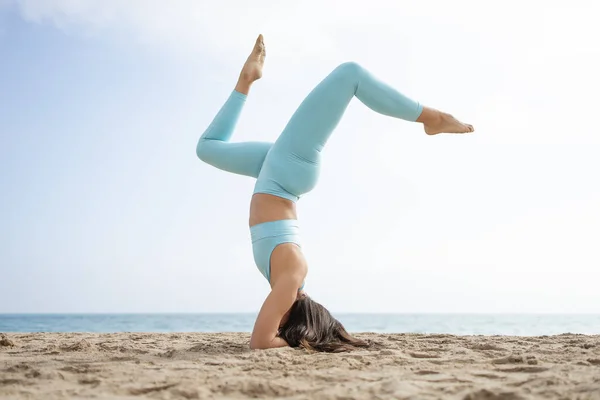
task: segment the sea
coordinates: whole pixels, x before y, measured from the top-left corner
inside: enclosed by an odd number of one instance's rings
[[[342,322],[348,331],[353,332],[450,334],[461,335],[508,335],[531,336],[552,335],[568,333],[585,334],[600,334],[600,314],[355,314],[336,313],[334,316]],[[117,332],[251,332],[256,315],[243,313],[207,314],[0,314],[0,332],[100,332],[104,333]]]

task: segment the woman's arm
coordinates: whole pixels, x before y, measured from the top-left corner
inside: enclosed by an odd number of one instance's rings
[[[288,310],[291,308],[297,297],[298,289],[301,285],[304,278],[299,272],[298,274],[287,274],[279,278],[264,302],[261,308],[255,323],[250,342],[251,349],[263,349],[279,347],[284,347],[288,345],[283,339],[277,336],[281,320]]]

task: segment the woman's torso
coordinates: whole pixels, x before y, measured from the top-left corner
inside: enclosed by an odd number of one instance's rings
[[[295,202],[273,195],[262,193],[255,193],[252,197],[250,206],[249,225],[251,227],[261,223],[289,219],[297,219],[296,206]]]
[[[255,193],[252,197],[250,208],[250,214],[249,223],[250,227],[263,223],[282,220],[297,220],[296,206],[295,202],[283,198],[268,194],[260,193]],[[276,247],[271,255],[270,266],[270,284],[272,287],[280,277],[295,270],[300,271],[305,277],[307,270],[306,261],[299,246],[293,243],[284,243]],[[299,295],[304,294],[304,291],[300,288]]]

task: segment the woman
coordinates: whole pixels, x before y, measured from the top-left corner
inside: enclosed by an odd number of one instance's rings
[[[320,167],[320,153],[352,98],[356,97],[369,108],[381,114],[409,121],[423,123],[426,134],[473,132],[473,127],[457,120],[448,114],[420,105],[374,77],[367,71],[355,63],[344,63],[327,76],[303,101],[275,143],[256,142],[234,143],[229,142],[252,83],[261,78],[266,53],[262,35],[258,36],[253,50],[243,67],[235,89],[198,142],[197,155],[203,161],[225,171],[257,178],[251,202],[249,219],[254,259],[259,270],[270,283],[271,289],[258,314],[250,340],[250,348],[261,349],[288,346],[335,352],[350,350],[356,347],[366,347],[367,343],[348,334],[344,328],[324,307],[310,299],[303,290],[308,265],[301,250],[296,210],[297,200],[316,186]]]

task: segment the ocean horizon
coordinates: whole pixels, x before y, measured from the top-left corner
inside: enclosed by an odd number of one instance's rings
[[[600,314],[535,314],[433,313],[334,313],[334,316],[342,322],[349,332],[450,334],[461,335],[507,335],[530,336],[553,335],[569,333],[576,334],[600,334]],[[14,313],[0,314],[0,332],[85,332],[100,333],[125,332],[251,332],[256,317],[255,313],[48,313],[41,314]]]

